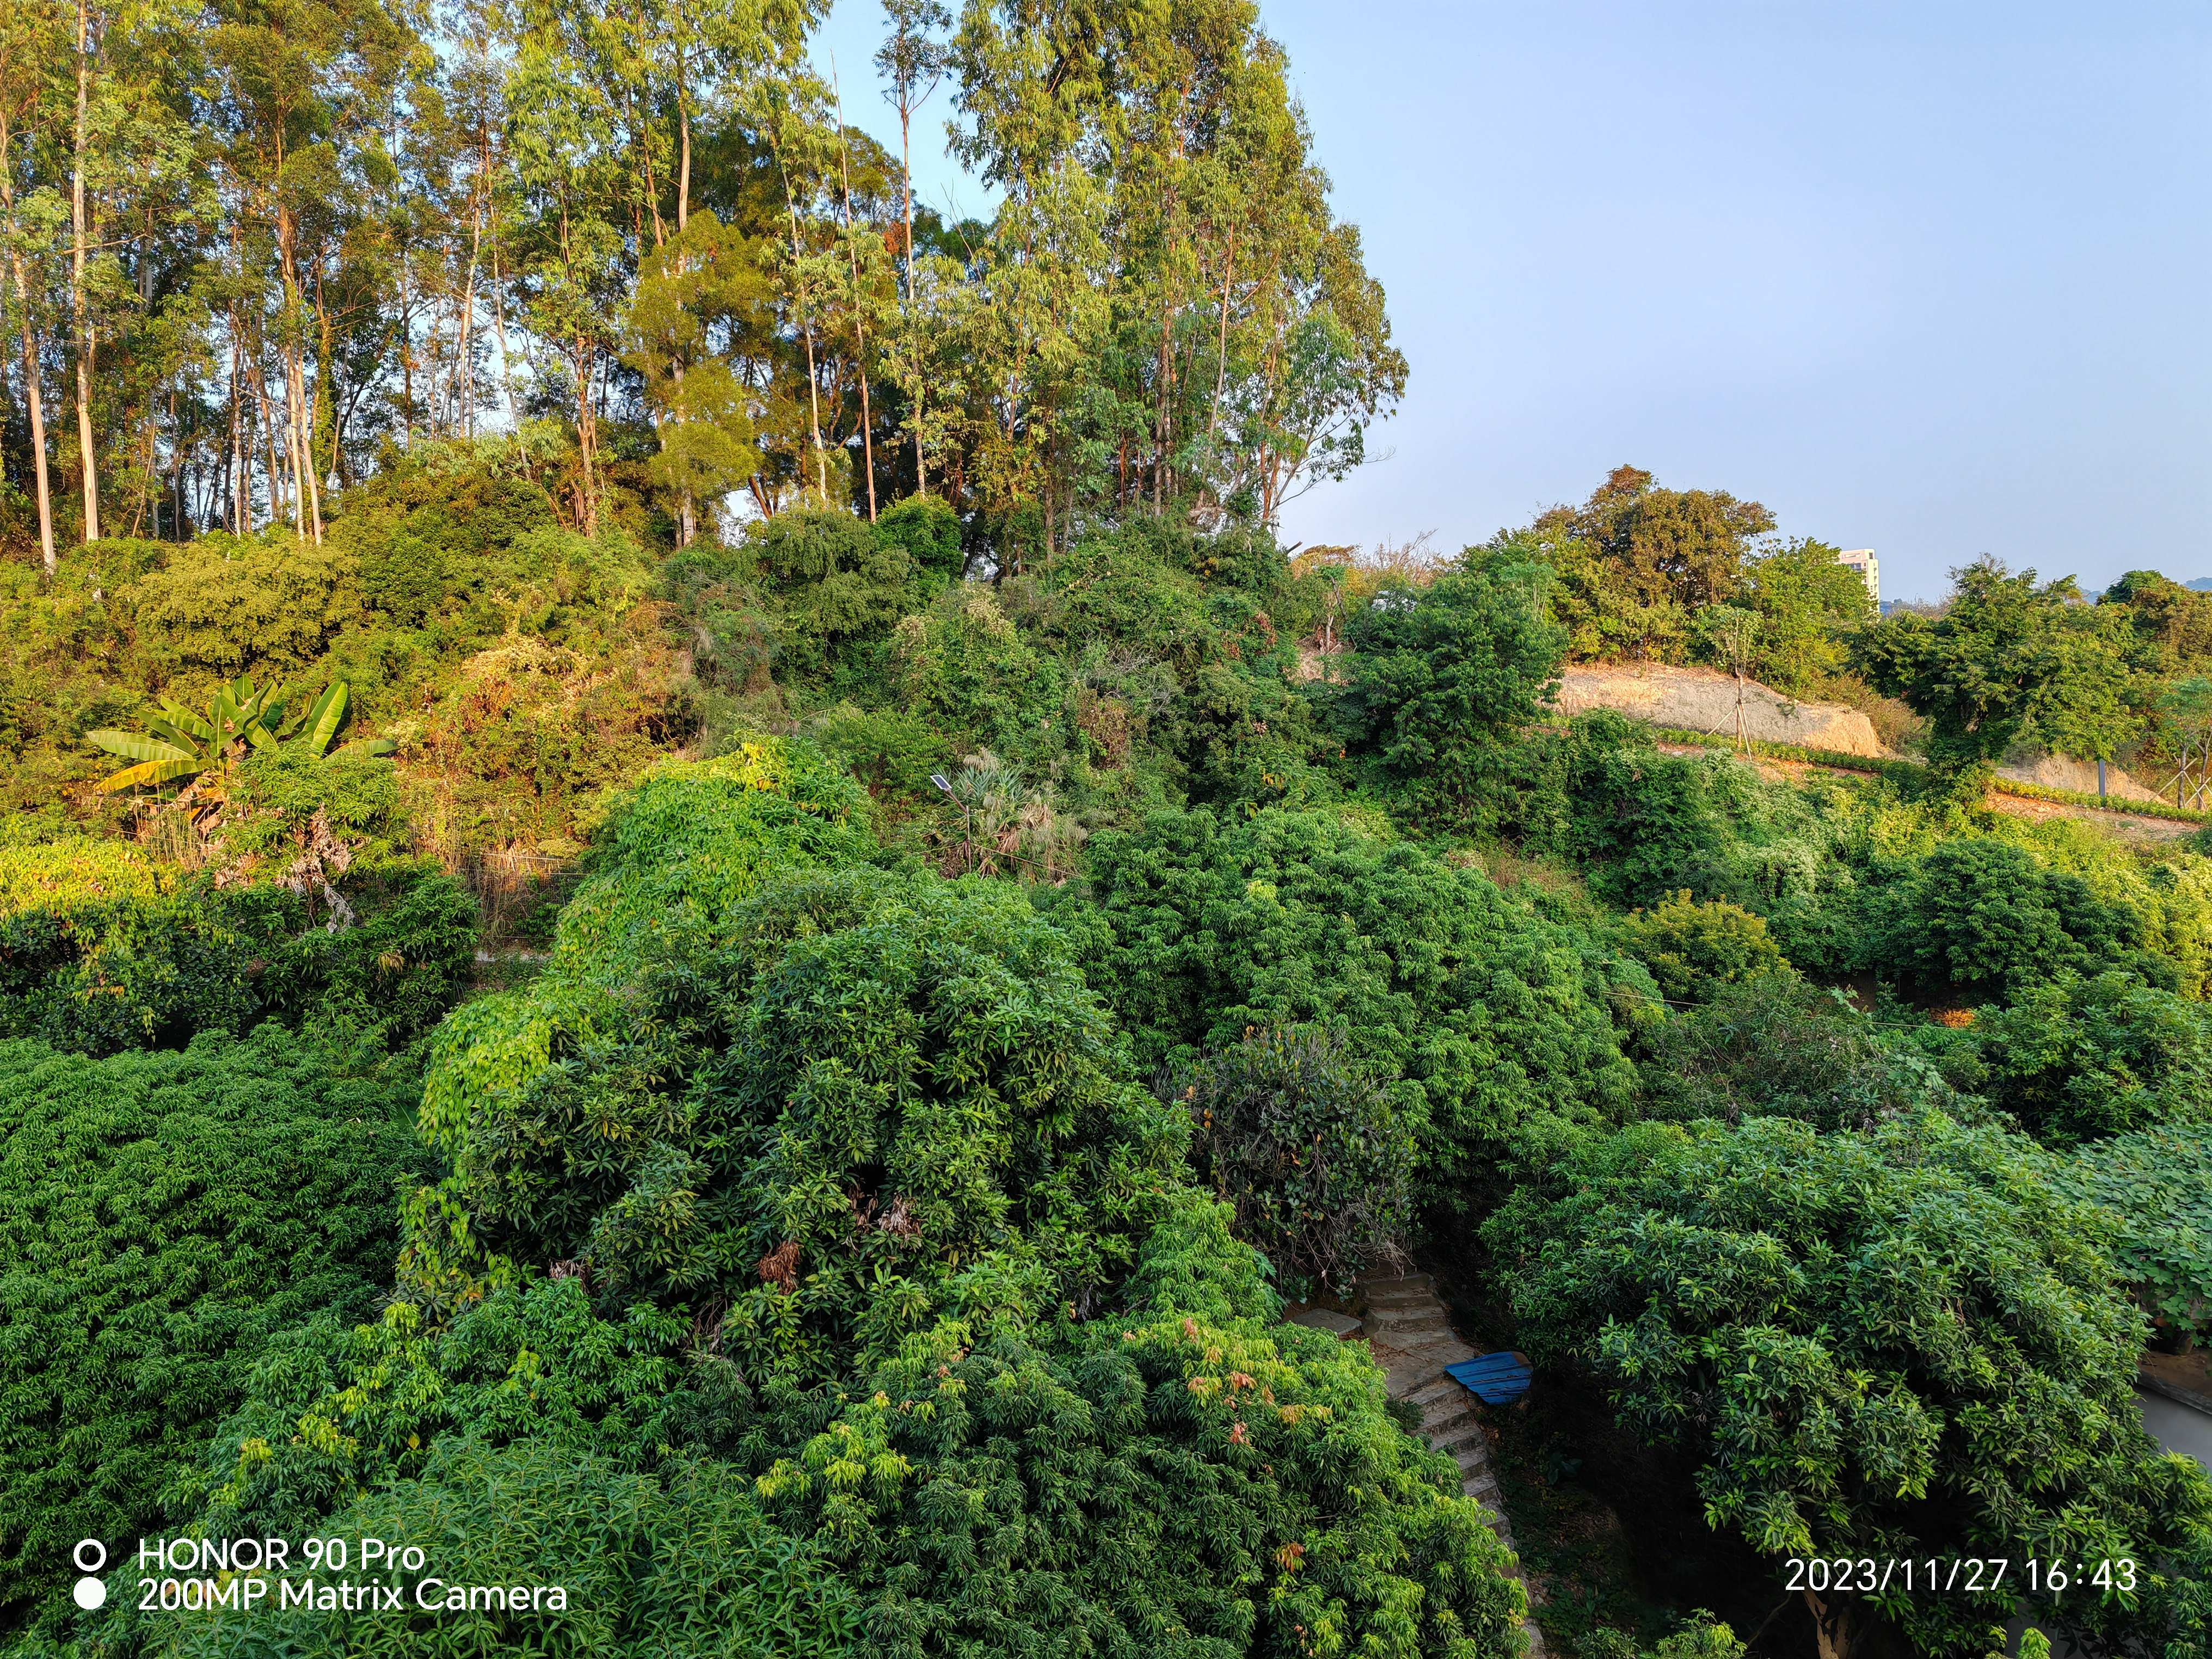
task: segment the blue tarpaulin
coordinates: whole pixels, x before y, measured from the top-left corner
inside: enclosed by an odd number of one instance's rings
[[[1532,1373],[1531,1361],[1517,1352],[1498,1352],[1447,1366],[1445,1372],[1489,1405],[1505,1404],[1523,1395],[1529,1387]]]

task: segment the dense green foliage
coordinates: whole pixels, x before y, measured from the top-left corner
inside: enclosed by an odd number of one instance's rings
[[[2201,1121],[2183,1126],[2149,1128],[2093,1143],[2051,1170],[2052,1185],[2081,1201],[2106,1206],[2120,1218],[2115,1259],[2123,1276],[2135,1285],[2147,1312],[2169,1336],[2202,1340],[2212,1335],[2212,1138]]]
[[[1984,558],[1955,573],[1956,592],[1939,619],[1907,613],[1861,635],[1857,663],[1875,688],[1901,697],[1929,720],[1929,753],[1938,768],[1969,778],[2023,738],[2065,754],[2107,757],[2132,729],[2126,704],[2129,615],[2118,607],[2082,606],[2079,587],[2069,578],[2038,587],[2033,570],[2009,576],[1994,562]]]
[[[774,1606],[837,1645],[897,1655],[1058,1650],[1073,1632],[1098,1651],[1227,1656],[1317,1640],[1382,1655],[1510,1656],[1523,1599],[1451,1462],[1401,1432],[1364,1351],[1275,1320],[1265,1262],[1186,1174],[1187,1115],[1141,1088],[1062,931],[1012,884],[872,866],[851,817],[865,799],[802,746],[758,741],[718,762],[664,769],[612,812],[593,874],[564,912],[549,969],[522,991],[478,1000],[441,1027],[422,1119],[453,1167],[408,1205],[398,1298],[370,1324],[326,1314],[270,1342],[191,1489],[210,1528],[325,1530],[343,1514],[420,1537],[477,1515],[478,1559],[538,1573],[552,1546],[623,1541],[594,1574],[592,1618],[547,1626],[559,1651],[677,1638],[720,1595],[748,1607],[733,1639],[766,1644]],[[106,1618],[107,1651],[149,1651],[172,1628],[122,1608]],[[501,1492],[544,1512],[544,1546],[483,1513]],[[521,1629],[511,1619],[439,1629],[441,1644]],[[285,1628],[311,1651],[333,1628],[303,1614]]]
[[[1718,988],[1784,970],[1786,967],[1762,917],[1724,898],[1698,902],[1685,890],[1648,909],[1636,909],[1620,924],[1620,935],[1626,948],[1644,963],[1668,999],[1679,1001],[1703,1001]]]
[[[1404,1240],[1415,1146],[1387,1091],[1346,1053],[1342,1034],[1278,1030],[1255,1031],[1232,1047],[1204,1056],[1185,1075],[1163,1073],[1163,1088],[1191,1119],[1194,1172],[1236,1209],[1236,1231],[1267,1255],[1284,1292],[1302,1298],[1317,1288],[1347,1296],[1359,1273],[1389,1259]]]
[[[23,1040],[0,1045],[0,1620],[58,1613],[71,1546],[86,1535],[118,1540],[159,1529],[165,1499],[189,1484],[213,1426],[239,1405],[253,1364],[278,1331],[325,1310],[361,1318],[390,1277],[396,1186],[428,1162],[408,1127],[411,1079],[264,1026],[245,1042],[210,1032],[183,1051],[87,1059]]]
[[[1492,792],[1508,747],[1557,690],[1557,671],[1567,643],[1565,631],[1543,617],[1539,598],[1545,573],[1528,566],[1496,565],[1442,575],[1427,587],[1388,591],[1352,620],[1347,635],[1360,657],[1360,673],[1344,700],[1362,748],[1410,801],[1453,819],[1465,820]]]
[[[2162,1564],[2212,1521],[2212,1481],[2187,1457],[2156,1457],[2131,1402],[2141,1316],[2115,1290],[2094,1215],[2058,1198],[2008,1139],[1923,1110],[1861,1132],[1824,1134],[1778,1117],[1743,1125],[1641,1126],[1590,1140],[1516,1194],[1485,1231],[1507,1262],[1522,1339],[1536,1353],[1595,1366],[1625,1420],[1650,1438],[1692,1437],[1706,1450],[1698,1483],[1710,1517],[1771,1557],[1990,1555]],[[1841,1645],[1871,1605],[1900,1626],[1925,1652],[1978,1652],[1987,1624],[2008,1617],[2024,1585],[1981,1597],[1911,1595],[1892,1587],[1813,1596],[1821,1624]],[[2127,1621],[2122,1603],[2042,1597],[2038,1610],[2114,1633]]]
[[[2183,1659],[2196,1489],[2141,1454],[2122,1413],[2133,1349],[2205,1329],[2201,1207],[2212,855],[1985,812],[1917,774],[1786,775],[1717,753],[1672,754],[1620,715],[1547,716],[1562,655],[1739,659],[1781,684],[1910,721],[1846,671],[1876,623],[1832,548],[1774,540],[1763,507],[1633,476],[1453,562],[1279,547],[1265,525],[1199,510],[979,512],[975,481],[848,513],[767,480],[767,513],[738,535],[700,510],[729,437],[622,438],[607,420],[588,536],[580,458],[556,432],[414,447],[325,503],[325,534],[103,545],[5,602],[12,663],[55,668],[37,707],[0,698],[26,803],[0,836],[0,1020],[117,1100],[132,1071],[324,1043],[331,1092],[422,1062],[415,1142],[234,1200],[242,1213],[373,1214],[374,1249],[238,1290],[231,1344],[179,1422],[128,1442],[159,1474],[131,1513],[167,1526],[442,1537],[441,1568],[589,1589],[574,1615],[392,1620],[373,1640],[410,1650],[1269,1653],[1334,1650],[1510,1659],[1521,1594],[1446,1460],[1404,1434],[1364,1350],[1275,1323],[1281,1304],[1388,1262],[1443,1259],[1555,1388],[1674,1442],[1725,1528],[1867,1551],[2137,1547],[2162,1582],[2051,1627]],[[255,744],[183,801],[55,795],[104,764],[79,740],[249,674],[273,698],[346,683],[389,762]],[[718,207],[654,255],[625,349],[654,401],[721,396],[679,312],[744,302],[746,270],[690,270],[685,252],[743,252]],[[2096,696],[2138,721],[2147,681],[2196,661],[2193,600],[2134,578],[2094,623]],[[342,1650],[369,1628],[295,1610],[268,1627],[141,1618],[118,1588],[94,1651]],[[1890,1609],[1925,1651],[1975,1655],[1989,1609]],[[1938,666],[1990,643],[1969,593],[1935,646]],[[1693,1618],[1662,1652],[1729,1659],[1735,1637]],[[1838,1610],[1844,1649],[1887,1638]],[[0,1194],[52,1180],[18,1160]]]
[[[1396,1081],[1398,1107],[1419,1149],[1420,1194],[1430,1201],[1462,1197],[1458,1183],[1531,1116],[1589,1122],[1623,1113],[1633,1092],[1633,1072],[1620,1052],[1612,1010],[1615,989],[1639,1003],[1651,995],[1647,975],[1471,869],[1453,867],[1413,845],[1385,842],[1335,815],[1267,811],[1239,823],[1199,811],[1155,816],[1139,834],[1097,836],[1090,856],[1094,899],[1056,906],[1051,914],[1080,940],[1092,981],[1121,1013],[1142,1063],[1187,1064],[1202,1049],[1236,1042],[1248,1026],[1341,1029],[1351,1054]]]
[[[0,850],[0,1034],[35,1037],[58,1047],[100,1054],[134,1046],[179,1046],[198,1031],[242,1032],[266,1015],[295,1026],[349,1024],[398,1045],[424,1035],[457,1000],[474,952],[476,908],[450,878],[408,860],[357,872],[343,902],[360,925],[332,929],[328,887],[319,906],[306,883],[222,887],[208,875],[184,875],[114,842],[73,837]]]

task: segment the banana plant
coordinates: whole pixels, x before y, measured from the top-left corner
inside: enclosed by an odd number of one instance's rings
[[[343,680],[331,684],[307,710],[288,720],[274,685],[257,690],[248,676],[216,690],[204,714],[164,696],[161,714],[147,718],[145,734],[102,729],[88,733],[88,739],[97,747],[136,763],[100,781],[99,788],[111,792],[199,777],[228,767],[250,750],[288,749],[321,758],[343,728],[350,714],[349,688]],[[338,754],[381,755],[392,753],[397,746],[386,739],[360,739],[343,746]]]

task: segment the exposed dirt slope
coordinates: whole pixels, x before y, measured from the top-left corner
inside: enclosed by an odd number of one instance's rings
[[[1733,678],[1711,669],[1646,664],[1571,665],[1565,667],[1557,707],[1567,714],[1606,708],[1662,726],[1703,732],[1733,733],[1735,729],[1738,685]],[[1754,681],[1742,684],[1746,734],[1755,739],[1877,757],[1885,752],[1864,713],[1840,706],[1796,701]]]

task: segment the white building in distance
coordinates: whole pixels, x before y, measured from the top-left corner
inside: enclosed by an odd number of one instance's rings
[[[1857,571],[1865,584],[1871,603],[1879,610],[1880,601],[1878,564],[1874,550],[1870,549],[1843,550],[1837,555],[1839,562]]]

